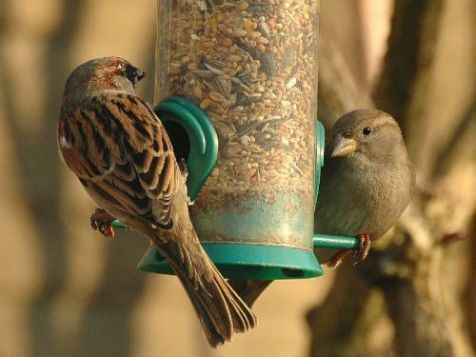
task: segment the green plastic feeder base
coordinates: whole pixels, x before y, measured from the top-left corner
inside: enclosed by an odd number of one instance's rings
[[[312,251],[308,250],[285,247],[247,244],[225,243],[202,243],[203,247],[217,267],[226,278],[268,280],[309,278],[322,276],[323,272],[322,269]],[[141,271],[165,274],[174,274],[166,260],[160,255],[156,248],[150,247],[138,265]]]

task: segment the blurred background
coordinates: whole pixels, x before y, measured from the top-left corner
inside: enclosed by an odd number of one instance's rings
[[[418,176],[418,191],[413,202],[393,230],[373,250],[368,261],[356,268],[349,261],[336,271],[326,270],[324,278],[274,283],[254,307],[261,322],[256,329],[215,351],[207,346],[191,306],[176,278],[138,272],[136,265],[147,248],[147,242],[121,230],[115,240],[106,240],[89,228],[89,217],[95,206],[58,158],[56,144],[56,124],[65,79],[76,65],[94,57],[115,55],[124,57],[150,74],[138,89],[140,95],[153,102],[156,1],[94,0],[0,0],[0,258],[0,356],[272,356],[276,357],[333,356],[473,356],[476,348],[476,248],[474,233],[476,189],[476,120],[475,111],[476,83],[476,3],[472,0],[321,0],[319,116],[327,127],[344,112],[361,107],[375,106],[393,114],[401,124]]]

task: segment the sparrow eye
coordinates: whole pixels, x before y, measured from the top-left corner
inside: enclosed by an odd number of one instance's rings
[[[372,132],[372,128],[370,127],[364,127],[362,131],[363,135],[367,136],[371,134]]]

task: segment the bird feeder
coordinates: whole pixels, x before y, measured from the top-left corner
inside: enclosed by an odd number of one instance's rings
[[[156,111],[170,135],[177,157],[187,159],[189,171],[188,181],[189,195],[195,201],[190,210],[194,227],[207,253],[225,276],[231,278],[277,279],[314,277],[322,275],[322,270],[313,253],[314,246],[357,249],[356,238],[313,235],[314,213],[324,149],[324,129],[317,120],[318,26],[318,0],[266,1],[160,0],[158,4],[158,29],[156,75]],[[141,270],[160,273],[173,273],[156,249],[151,247],[139,264]]]

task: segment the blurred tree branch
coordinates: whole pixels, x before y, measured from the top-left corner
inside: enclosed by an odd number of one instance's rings
[[[444,288],[448,283],[445,271],[447,263],[446,238],[459,236],[459,231],[470,224],[476,205],[474,199],[461,196],[457,189],[470,193],[472,181],[459,174],[463,168],[474,164],[474,104],[451,124],[455,129],[439,137],[431,137],[426,142],[421,139],[433,119],[425,112],[428,105],[428,91],[433,82],[434,66],[442,19],[447,4],[444,0],[415,2],[408,0],[396,0],[389,43],[380,80],[376,85],[374,97],[377,106],[393,115],[400,122],[412,157],[422,159],[415,162],[417,171],[428,168],[427,181],[421,182],[414,200],[399,224],[378,242],[367,262],[357,268],[344,268],[337,272],[335,285],[324,303],[310,311],[308,320],[313,333],[310,356],[376,356],[392,354],[400,356],[447,356],[472,354],[468,334],[462,327],[459,319],[463,314],[454,290]],[[326,45],[323,37],[320,55],[320,96],[319,111],[328,127],[345,111],[364,105],[373,105],[367,94],[359,92],[350,72],[341,60],[337,49]],[[425,156],[421,156],[422,145],[434,145],[435,140],[445,143],[439,150],[429,150]],[[380,336],[380,341],[375,342],[375,335]]]
[[[410,117],[411,110],[426,102],[425,98],[418,98],[418,96],[426,96],[426,92],[420,93],[424,86],[428,86],[428,78],[434,59],[436,45],[438,41],[441,19],[443,13],[445,0],[425,0],[421,1],[403,0],[396,0],[395,3],[388,48],[384,61],[384,67],[374,93],[375,100],[379,108],[392,114],[399,122],[405,135],[411,129],[410,125],[417,121]]]
[[[353,76],[342,55],[331,41],[325,38],[321,38],[319,46],[320,53],[319,64],[319,94],[318,98],[319,118],[323,123],[326,129],[330,129],[335,121],[342,115],[347,112],[357,108],[366,108],[374,106],[370,95],[364,91],[360,90]]]

